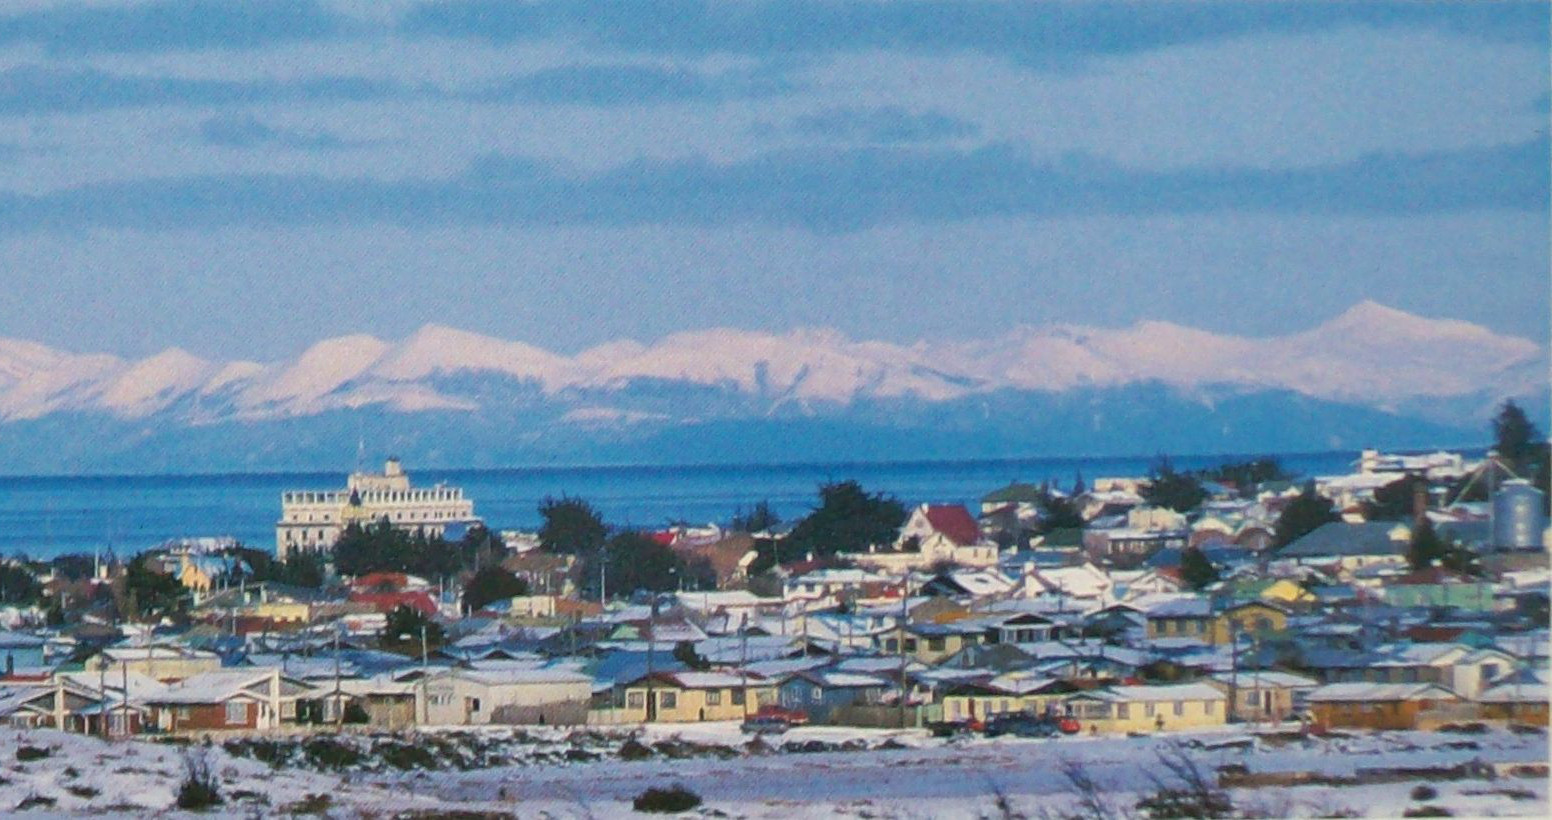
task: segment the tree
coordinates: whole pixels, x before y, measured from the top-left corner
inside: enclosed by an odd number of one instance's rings
[[[1448,546],[1443,539],[1438,536],[1431,523],[1425,518],[1414,527],[1411,536],[1407,556],[1410,566],[1415,570],[1422,570],[1443,562],[1448,551]]]
[[[541,547],[548,552],[564,554],[592,554],[602,547],[608,535],[608,529],[599,513],[586,501],[563,494],[560,498],[546,497],[540,505],[539,512],[543,520],[538,533]]]
[[[123,594],[120,607],[120,614],[127,618],[155,620],[183,612],[187,603],[183,585],[171,574],[159,572],[150,566],[149,557],[145,555],[137,555],[127,566],[123,582]]]
[[[1181,555],[1181,572],[1183,580],[1194,590],[1200,590],[1218,581],[1220,577],[1218,570],[1199,548],[1193,546],[1185,549]]]
[[[1176,472],[1168,458],[1161,458],[1150,471],[1150,480],[1142,489],[1141,494],[1148,503],[1183,513],[1193,510],[1200,505],[1207,495],[1198,478],[1190,473]]]
[[[1416,493],[1420,484],[1423,492],[1427,493],[1428,483],[1423,477],[1410,475],[1375,489],[1372,500],[1363,503],[1365,519],[1373,521],[1408,520],[1413,516]]]
[[[773,510],[768,501],[762,500],[756,504],[746,516],[741,509],[735,512],[730,524],[730,528],[735,531],[751,533],[766,531],[778,526],[781,522],[780,518]]]
[[[1286,481],[1292,476],[1284,468],[1276,457],[1260,457],[1249,461],[1228,463],[1197,473],[1201,478],[1237,487],[1240,496],[1246,498],[1253,497],[1258,486],[1268,481]]]
[[[817,556],[866,551],[871,545],[892,542],[906,518],[906,509],[897,499],[881,493],[868,493],[854,479],[822,485],[819,490],[820,505],[794,527],[787,539],[793,554],[800,555],[810,552]]]
[[[1042,512],[1039,519],[1039,533],[1044,534],[1063,529],[1078,529],[1083,527],[1085,523],[1081,513],[1074,502],[1069,498],[1047,494],[1042,504]]]
[[[638,531],[624,531],[610,538],[604,548],[604,556],[608,588],[622,594],[627,594],[640,590],[664,592],[677,590],[684,577],[685,565],[672,549]],[[596,567],[589,574],[597,575]]]
[[[493,563],[478,570],[463,587],[463,607],[466,612],[476,612],[491,603],[529,594],[529,588],[527,582]]]
[[[41,596],[42,588],[33,573],[23,564],[6,562],[0,564],[0,604],[11,604],[30,605],[36,603]]]
[[[1535,454],[1537,444],[1543,441],[1540,433],[1516,402],[1511,399],[1503,404],[1493,422],[1494,447],[1498,454],[1516,473],[1525,474]]]
[[[334,565],[342,575],[359,576],[374,572],[399,572],[429,577],[453,574],[461,569],[461,551],[440,538],[427,535],[424,531],[401,529],[384,518],[363,527],[355,523],[347,526],[333,548]]]
[[[1306,483],[1300,495],[1291,500],[1281,513],[1275,525],[1275,537],[1272,544],[1272,550],[1279,550],[1325,524],[1342,520],[1333,509],[1331,501],[1316,492],[1313,481]]]
[[[431,620],[416,608],[406,605],[400,605],[390,612],[379,638],[379,645],[382,649],[404,655],[415,656],[421,652],[423,633],[426,652],[440,647],[444,640],[444,632],[441,625]]]
[[[1071,495],[1075,497],[1083,494],[1088,490],[1082,474],[1081,469],[1075,469],[1075,480]]]

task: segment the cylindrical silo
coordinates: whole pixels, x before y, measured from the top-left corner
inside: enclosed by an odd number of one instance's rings
[[[1499,549],[1521,549],[1540,548],[1547,523],[1543,510],[1542,493],[1524,480],[1506,480],[1493,498],[1493,545]]]

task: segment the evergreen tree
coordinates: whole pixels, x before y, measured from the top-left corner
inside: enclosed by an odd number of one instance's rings
[[[1316,492],[1313,481],[1306,483],[1300,495],[1291,500],[1281,513],[1275,525],[1275,537],[1272,544],[1272,550],[1279,550],[1325,524],[1340,521],[1340,517],[1333,509],[1331,501]]]
[[[857,481],[849,480],[820,486],[820,505],[795,526],[786,540],[792,555],[802,555],[811,551],[815,556],[828,556],[838,553],[864,552],[872,545],[891,543],[907,518],[905,507],[891,495],[867,493]]]
[[[637,591],[665,592],[678,590],[683,582],[703,582],[705,578],[698,578],[671,548],[638,531],[624,531],[610,538],[604,548],[608,589],[619,595],[628,595]],[[596,566],[590,559],[590,575],[597,576]]]
[[[148,555],[137,555],[128,565],[123,579],[119,610],[120,615],[126,618],[152,620],[183,613],[188,601],[183,585],[172,575],[158,571],[151,566]]]
[[[1448,545],[1438,536],[1431,523],[1426,518],[1413,527],[1407,555],[1410,566],[1415,570],[1421,570],[1442,563],[1449,550]]]
[[[425,650],[429,652],[440,647],[444,640],[444,631],[441,625],[431,620],[415,607],[400,605],[390,612],[379,638],[379,646],[384,650],[410,656],[418,656],[422,650],[422,635],[424,629]]]
[[[563,495],[559,498],[545,497],[539,509],[543,521],[538,533],[541,547],[551,553],[579,555],[590,555],[602,548],[608,536],[608,529],[597,510],[583,499]]]
[[[1494,446],[1500,457],[1517,473],[1524,475],[1528,472],[1537,449],[1536,445],[1543,441],[1540,433],[1516,402],[1508,400],[1501,407],[1493,422]]]
[[[1181,513],[1189,512],[1199,506],[1206,497],[1200,481],[1195,475],[1175,471],[1168,457],[1160,459],[1150,471],[1150,481],[1142,488],[1141,495],[1151,505],[1168,508]]]
[[[1088,491],[1082,474],[1081,469],[1075,469],[1075,479],[1073,489],[1070,495],[1074,497],[1079,496]]]
[[[780,518],[773,510],[768,501],[762,500],[756,504],[746,516],[741,509],[735,513],[729,526],[733,531],[751,533],[766,531],[778,526],[781,522]]]
[[[464,586],[462,603],[465,612],[476,612],[491,603],[529,594],[529,588],[526,582],[499,566],[493,564],[480,568]]]
[[[1043,500],[1041,515],[1039,519],[1039,532],[1044,535],[1056,530],[1082,528],[1085,523],[1082,516],[1075,503],[1070,498],[1049,495]]]
[[[1410,475],[1375,489],[1372,500],[1362,503],[1366,520],[1374,521],[1409,520],[1413,517],[1416,492],[1419,484],[1426,494],[1428,486],[1427,480],[1419,476]]]
[[[1218,581],[1220,577],[1218,570],[1198,547],[1188,547],[1181,553],[1181,574],[1184,581],[1194,590],[1200,590]]]

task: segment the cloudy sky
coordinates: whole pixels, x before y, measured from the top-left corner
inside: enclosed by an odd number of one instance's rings
[[[1022,323],[1124,324],[1154,318],[1256,336],[1306,328],[1366,298],[1427,315],[1458,317],[1545,342],[1549,328],[1549,44],[1545,3],[1146,4],[787,0],[548,2],[49,2],[10,0],[0,9],[0,333],[71,349],[141,355],[174,345],[208,356],[272,359],[294,354],[318,338],[360,331],[397,339],[432,321],[569,351],[625,335],[646,341],[684,327],[834,327],[853,336],[895,340],[991,336]]]

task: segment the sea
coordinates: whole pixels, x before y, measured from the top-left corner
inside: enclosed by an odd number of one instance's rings
[[[494,529],[533,530],[539,525],[538,507],[546,497],[568,495],[586,499],[614,526],[653,528],[675,523],[727,522],[735,514],[765,500],[785,521],[803,517],[816,503],[820,484],[854,478],[867,490],[890,494],[910,505],[926,502],[976,504],[981,496],[1012,481],[1043,482],[1070,489],[1080,474],[1088,483],[1099,477],[1145,475],[1157,457],[1127,458],[1055,458],[957,461],[739,465],[554,467],[483,470],[417,470],[406,464],[415,487],[442,483],[463,488],[479,515]],[[313,472],[203,475],[71,476],[0,476],[0,555],[48,558],[63,554],[109,551],[124,557],[173,539],[228,536],[252,546],[272,548],[282,491],[342,489],[349,466],[336,473]],[[1358,455],[1355,451],[1278,455],[1284,469],[1301,476],[1347,473]],[[1234,456],[1172,457],[1176,470],[1204,468],[1247,458]]]

